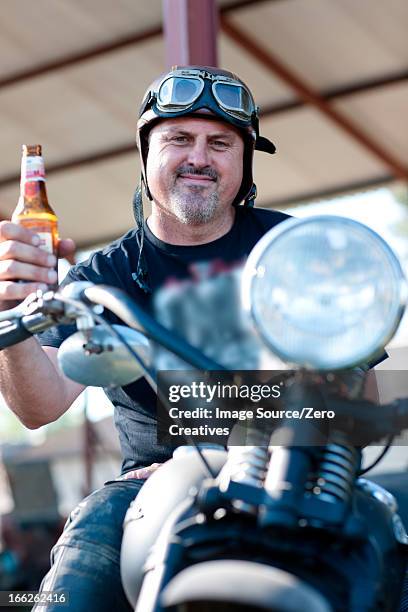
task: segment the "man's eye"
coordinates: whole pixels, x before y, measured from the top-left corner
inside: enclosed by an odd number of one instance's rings
[[[224,141],[218,140],[214,141],[213,140],[213,145],[217,147],[218,148],[226,148],[228,145],[228,143]]]
[[[188,138],[185,136],[176,136],[171,139],[175,142],[180,143],[184,143],[188,141]]]

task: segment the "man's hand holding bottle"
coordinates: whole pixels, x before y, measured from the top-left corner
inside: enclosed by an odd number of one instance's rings
[[[0,221],[0,309],[6,309],[12,307],[15,302],[21,301],[31,293],[39,289],[45,290],[49,285],[55,285],[57,281],[56,264],[56,256],[47,252],[40,244],[41,240],[36,232],[21,225],[8,221]],[[75,244],[71,239],[58,240],[58,257],[72,257],[75,251]]]

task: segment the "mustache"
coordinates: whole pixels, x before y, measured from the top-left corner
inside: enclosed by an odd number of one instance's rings
[[[178,167],[176,171],[176,175],[179,176],[183,174],[187,174],[201,176],[207,176],[214,180],[218,180],[218,174],[214,168],[208,167],[201,168],[199,169],[192,166],[184,165]]]

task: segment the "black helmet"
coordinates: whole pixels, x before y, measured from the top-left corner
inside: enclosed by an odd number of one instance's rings
[[[254,149],[260,150],[273,154],[276,149],[272,142],[259,135],[259,109],[255,104],[252,94],[244,82],[231,72],[212,67],[200,66],[190,66],[180,67],[176,66],[153,82],[146,91],[140,110],[137,126],[137,142],[141,156],[141,166],[142,180],[147,196],[152,200],[146,179],[147,135],[155,123],[162,119],[192,115],[209,119],[214,119],[229,123],[239,129],[244,140],[243,177],[240,188],[232,205],[238,205],[244,200],[246,204],[252,204],[256,194],[252,170]]]

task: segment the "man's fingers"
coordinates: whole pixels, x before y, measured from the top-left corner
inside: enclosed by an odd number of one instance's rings
[[[22,242],[28,244],[32,244],[38,246],[40,241],[34,232],[22,226],[17,224],[10,221],[0,221],[0,242],[11,240],[16,241]]]
[[[32,231],[18,224],[8,221],[0,221],[0,244],[4,242],[21,243],[38,247],[40,242],[37,235]],[[75,254],[76,246],[72,239],[61,239],[58,243],[58,256],[68,258]],[[41,265],[49,265],[34,258],[32,261]],[[23,261],[28,261],[25,257]]]
[[[21,301],[27,297],[30,294],[38,290],[47,291],[47,285],[40,283],[18,283],[10,281],[4,281],[0,283],[0,301],[6,303],[9,301]]]
[[[0,280],[27,280],[48,283],[55,283],[57,280],[57,274],[55,270],[51,268],[47,268],[40,266],[32,265],[28,263],[24,263],[14,260],[0,261]]]
[[[0,221],[0,309],[13,302],[21,301],[31,293],[39,289],[46,290],[48,285],[57,283],[57,274],[55,269],[57,261],[55,256],[48,253],[39,246],[40,241],[34,232],[15,223],[8,221]],[[75,251],[75,243],[69,239],[59,241],[59,256],[64,257],[71,257]],[[29,282],[19,283],[20,280]]]
[[[119,478],[118,480],[137,479],[147,479],[163,464],[159,463],[154,463],[149,466],[142,468],[136,469],[128,472]]]
[[[0,309],[8,308],[24,299],[30,294],[40,289],[44,291],[47,290],[47,285],[51,285],[57,282],[57,274],[55,269],[57,261],[55,256],[48,253],[39,246],[40,241],[34,232],[18,224],[8,221],[0,221]],[[70,257],[75,251],[75,245],[71,239],[59,241],[59,256],[64,257]],[[27,282],[18,282],[22,280]]]
[[[40,266],[55,267],[56,263],[56,259],[55,256],[48,253],[43,249],[36,247],[14,240],[8,240],[0,243],[0,270],[1,268],[1,262],[7,260],[13,260],[35,264]]]

